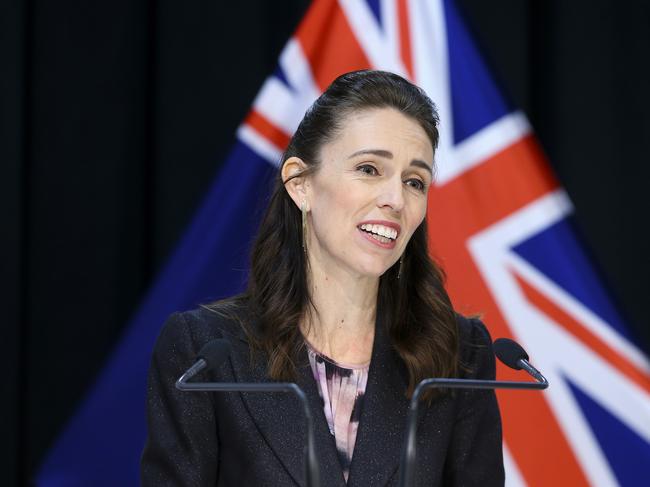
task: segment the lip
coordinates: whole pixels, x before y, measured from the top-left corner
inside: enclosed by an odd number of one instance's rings
[[[373,244],[379,247],[386,249],[392,249],[396,246],[396,241],[400,234],[401,228],[399,224],[393,222],[382,220],[368,220],[362,222],[357,225],[357,228],[362,237]],[[397,231],[397,237],[395,240],[391,240],[386,243],[381,242],[372,237],[369,233],[365,231],[360,228],[363,224],[369,224],[382,225],[393,229]]]

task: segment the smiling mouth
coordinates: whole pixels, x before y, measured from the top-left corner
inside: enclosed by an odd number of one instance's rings
[[[398,234],[397,230],[383,225],[371,224],[363,224],[357,227],[359,230],[363,231],[379,242],[386,244],[387,243],[394,242],[396,239]]]

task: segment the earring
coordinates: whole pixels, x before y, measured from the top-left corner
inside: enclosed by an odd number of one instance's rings
[[[302,223],[302,244],[303,250],[306,255],[307,252],[306,244],[307,232],[307,215],[306,204],[304,200],[303,200],[300,207],[301,211]]]
[[[398,274],[397,279],[400,279],[402,274],[403,263],[404,259],[404,254],[401,255],[399,262]]]

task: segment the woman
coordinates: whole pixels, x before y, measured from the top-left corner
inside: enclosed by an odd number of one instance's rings
[[[313,410],[322,486],[395,486],[409,398],[418,382],[427,377],[495,377],[495,365],[488,333],[480,321],[456,315],[443,286],[443,274],[427,255],[426,198],[434,176],[434,153],[438,140],[436,109],[424,92],[396,74],[374,71],[360,71],[339,76],[307,112],[285,152],[276,187],[254,245],[248,289],[243,295],[186,313],[173,315],[162,331],[154,350],[149,383],[149,435],[141,465],[144,485],[304,485],[302,446],[305,432],[303,415],[296,398],[286,394],[186,393],[175,390],[174,382],[193,362],[202,345],[215,338],[227,338],[234,348],[227,362],[202,380],[253,382],[276,380],[296,382],[305,392]],[[500,415],[493,392],[440,393],[425,397],[419,424],[417,485],[503,485]]]

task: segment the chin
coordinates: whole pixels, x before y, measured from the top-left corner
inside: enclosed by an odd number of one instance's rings
[[[392,264],[385,262],[380,262],[376,260],[374,260],[367,262],[361,262],[360,266],[358,262],[356,268],[357,272],[364,276],[370,277],[374,277],[379,278],[389,270],[392,266]]]

